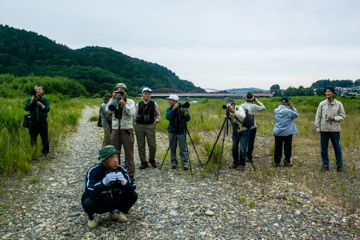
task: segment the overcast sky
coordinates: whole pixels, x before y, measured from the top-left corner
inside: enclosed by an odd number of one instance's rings
[[[268,89],[274,84],[279,84],[282,89],[292,86],[297,87],[301,85],[308,87],[314,82],[321,79],[360,79],[360,0],[197,0],[105,0],[101,1],[97,0],[0,0],[0,24],[35,32],[74,49],[90,46],[110,47],[127,55],[162,65],[174,72],[182,79],[186,79],[203,88],[225,89],[232,88],[254,87]]]

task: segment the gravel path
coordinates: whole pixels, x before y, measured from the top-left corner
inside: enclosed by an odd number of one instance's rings
[[[67,138],[66,143],[58,152],[54,153],[52,161],[39,166],[33,176],[25,177],[21,182],[8,180],[5,184],[1,202],[0,229],[0,239],[357,239],[353,234],[342,230],[347,224],[346,213],[331,206],[322,199],[314,199],[310,191],[297,192],[285,187],[294,184],[282,179],[273,183],[254,183],[249,166],[246,172],[240,173],[223,168],[220,173],[220,180],[216,181],[212,174],[200,174],[197,161],[193,160],[194,176],[180,168],[173,170],[169,168],[169,163],[165,163],[162,170],[150,168],[143,170],[138,170],[139,162],[137,154],[135,159],[137,167],[135,175],[139,197],[138,202],[133,206],[126,223],[116,223],[108,220],[108,214],[102,214],[99,226],[91,230],[87,226],[87,218],[81,207],[80,198],[84,188],[84,177],[86,172],[96,161],[101,141],[102,129],[95,126],[95,122],[89,122],[89,117],[97,113],[97,109],[85,108],[78,131]],[[167,134],[158,134],[158,152],[167,150]],[[296,197],[296,202],[292,203],[288,201],[288,196]],[[279,185],[284,186],[279,190]],[[270,157],[265,155],[259,157]]]

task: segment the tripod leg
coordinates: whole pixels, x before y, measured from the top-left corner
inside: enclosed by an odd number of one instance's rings
[[[218,141],[222,131],[224,127],[227,120],[225,119],[227,118],[225,118],[221,128],[218,135],[216,140],[211,151],[211,152],[205,165],[204,168],[206,168],[206,167],[209,162],[214,150],[216,145]]]
[[[168,147],[166,154],[163,159],[160,167],[159,169],[160,171],[162,167],[168,153],[172,143],[174,140],[176,135],[174,133],[174,135]]]
[[[203,167],[199,157],[195,146],[191,137],[190,133],[186,127],[186,130],[188,134],[193,147],[195,151],[197,157],[199,161],[201,168]],[[190,168],[191,170],[191,165]]]
[[[225,124],[226,122],[226,129],[224,130],[222,144],[221,148],[220,157],[218,165],[218,169],[216,177],[217,177],[217,181],[219,177],[219,173],[222,159],[223,153],[224,145],[226,134],[228,127],[228,119],[229,121],[228,117],[226,117],[224,123]]]

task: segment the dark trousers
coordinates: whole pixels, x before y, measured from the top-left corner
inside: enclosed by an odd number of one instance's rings
[[[282,149],[284,148],[285,159],[283,159],[289,163],[290,163],[290,160],[292,152],[292,138],[293,134],[286,136],[275,136],[275,145],[274,162],[278,164],[280,164],[280,163],[282,156]]]
[[[256,135],[257,129],[258,128],[254,128],[250,130],[250,134],[248,144],[247,152],[247,156],[249,160],[252,160],[252,155],[254,148],[254,143]]]
[[[42,140],[42,144],[43,148],[42,149],[42,153],[45,154],[49,153],[49,149],[48,130],[48,123],[46,119],[38,121],[35,120],[37,119],[30,119],[29,133],[30,133],[31,140],[31,144],[32,146],[36,145],[37,141],[37,138],[39,134]]]
[[[331,141],[334,149],[336,160],[336,165],[340,167],[341,166],[343,165],[342,157],[342,153],[340,143],[340,132],[321,132],[321,155],[323,162],[323,166],[325,167],[329,167],[328,150],[329,138]]]
[[[138,196],[136,192],[131,192],[133,193],[122,193],[120,197],[118,198],[114,198],[106,197],[110,195],[108,194],[102,194],[99,200],[95,199],[87,198],[82,202],[82,205],[84,210],[88,215],[91,220],[93,218],[94,213],[100,214],[113,211],[116,209],[123,213],[127,214],[129,210],[137,200]]]
[[[247,129],[247,130],[241,132],[237,132],[233,131],[232,138],[233,143],[232,146],[233,164],[240,166],[245,166],[246,156],[247,156],[246,151],[249,138],[250,130],[251,129]],[[239,155],[239,143],[240,145],[240,158]]]

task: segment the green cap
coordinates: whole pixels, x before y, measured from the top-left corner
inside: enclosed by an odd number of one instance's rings
[[[99,154],[98,161],[102,161],[115,154],[118,154],[119,153],[118,149],[117,151],[113,145],[108,145],[104,147],[103,147],[99,150]]]
[[[128,91],[126,85],[123,83],[118,83],[114,88],[115,91],[117,88],[123,88],[127,93]]]

